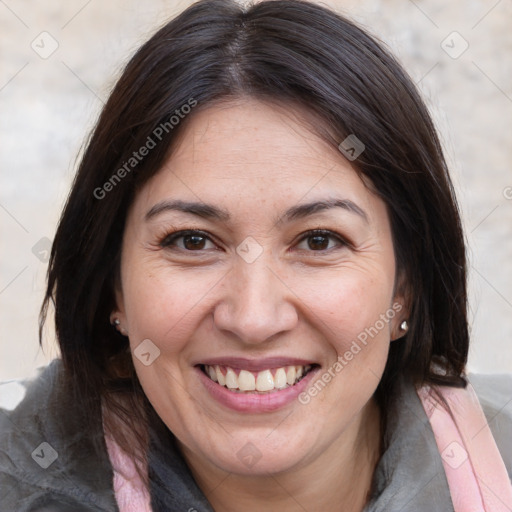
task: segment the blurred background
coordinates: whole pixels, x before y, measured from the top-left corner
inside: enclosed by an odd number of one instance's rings
[[[38,314],[43,294],[48,255],[60,213],[68,193],[76,166],[76,157],[119,73],[136,48],[166,21],[192,3],[187,0],[106,1],[88,0],[56,1],[0,0],[0,157],[1,161],[0,214],[0,381],[32,376],[37,368],[58,355],[51,326],[45,332],[44,352],[38,345]],[[360,23],[392,49],[421,90],[433,114],[445,148],[461,206],[469,247],[471,345],[469,370],[484,373],[512,372],[512,29],[512,0],[475,0],[446,2],[442,0],[379,0],[333,1],[322,2]]]

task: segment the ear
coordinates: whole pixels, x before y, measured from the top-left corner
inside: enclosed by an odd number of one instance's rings
[[[390,323],[390,336],[391,342],[401,338],[406,334],[410,320],[411,303],[412,295],[409,288],[402,271],[397,277],[393,299],[391,307],[395,314]]]
[[[127,318],[125,310],[124,297],[120,281],[120,279],[116,279],[116,281],[114,284],[115,306],[111,313],[110,317],[110,321],[116,328],[119,332],[125,336],[127,336],[129,331],[128,328]]]

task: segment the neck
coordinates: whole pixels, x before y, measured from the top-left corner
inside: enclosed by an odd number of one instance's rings
[[[371,399],[355,420],[350,424],[337,441],[330,446],[328,450],[320,454],[311,462],[290,471],[262,476],[238,475],[221,471],[216,467],[198,459],[181,445],[181,449],[197,483],[216,512],[237,512],[242,509],[246,512],[259,512],[263,510],[270,512],[317,510],[328,512],[339,512],[342,503],[344,512],[362,512],[367,502],[374,471],[380,456],[381,447],[380,414],[377,404]]]

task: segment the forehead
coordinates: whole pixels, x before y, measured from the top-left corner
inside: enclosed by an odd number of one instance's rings
[[[337,162],[348,170],[352,170],[342,156],[318,136],[309,125],[307,113],[288,106],[265,103],[251,99],[245,99],[220,104],[203,110],[197,113],[186,127],[172,158],[174,164],[193,156],[192,168],[207,165],[211,162],[218,164],[219,159],[224,159],[224,169],[230,176],[242,178],[248,175],[269,176],[269,170],[287,170],[297,176],[296,167],[302,160],[301,170],[313,172],[315,167],[323,167]],[[236,173],[242,163],[245,173]],[[292,169],[290,161],[295,165]]]
[[[372,195],[357,173],[336,148],[329,144],[313,131],[305,113],[282,105],[269,104],[250,99],[243,99],[215,105],[195,112],[187,122],[171,155],[160,171],[149,181],[139,194],[135,204],[144,205],[171,197],[211,203],[228,203],[233,207],[239,206],[261,208],[263,204],[275,206],[284,202],[310,201],[341,194],[347,199],[363,204],[369,208]]]

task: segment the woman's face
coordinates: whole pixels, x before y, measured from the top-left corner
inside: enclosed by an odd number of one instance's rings
[[[337,444],[363,416],[385,367],[390,339],[397,337],[398,325],[404,318],[400,297],[394,297],[395,264],[389,219],[384,202],[368,190],[341,153],[325,144],[290,112],[249,99],[194,112],[170,160],[139,192],[128,216],[123,243],[118,309],[122,327],[128,331],[136,371],[149,401],[191,457],[229,472],[243,474],[277,473],[310,463]]]

